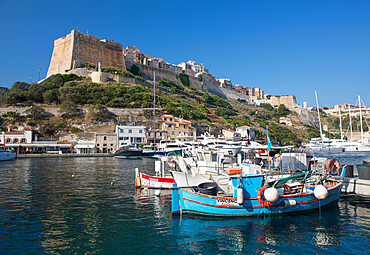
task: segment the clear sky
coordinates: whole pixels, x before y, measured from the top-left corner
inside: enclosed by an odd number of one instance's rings
[[[9,87],[17,80],[30,82],[30,76],[36,81],[41,67],[41,78],[45,77],[51,56],[54,40],[67,34],[73,29],[99,37],[121,42],[124,47],[137,45],[143,52],[156,57],[162,57],[165,61],[175,64],[191,59],[204,64],[216,78],[230,78],[234,84],[257,87],[272,95],[282,95],[295,94],[299,103],[307,101],[310,106],[315,106],[314,90],[318,91],[320,107],[344,103],[355,103],[359,94],[366,105],[370,107],[370,1],[349,0],[317,1],[313,0],[229,1],[179,1],[175,0],[147,1],[34,1],[0,0],[0,26],[1,30],[0,51],[0,86]]]

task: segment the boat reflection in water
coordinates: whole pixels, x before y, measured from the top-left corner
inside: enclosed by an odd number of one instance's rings
[[[195,253],[209,253],[213,251],[223,251],[242,252],[247,254],[264,253],[285,253],[304,254],[317,253],[317,246],[322,247],[324,253],[327,248],[332,250],[334,246],[341,246],[343,237],[350,234],[344,232],[342,227],[337,224],[340,220],[340,214],[337,205],[333,205],[330,209],[323,212],[320,219],[318,212],[305,215],[300,215],[296,217],[276,216],[271,217],[247,218],[238,217],[230,219],[220,218],[187,218],[172,217],[173,233],[179,235],[177,239],[179,246],[182,247],[184,253],[188,252]]]

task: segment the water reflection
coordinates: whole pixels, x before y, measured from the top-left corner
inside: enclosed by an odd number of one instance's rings
[[[203,253],[210,251],[224,250],[239,251],[250,253],[273,253],[277,252],[286,253],[291,253],[293,248],[295,253],[317,253],[317,249],[329,254],[334,249],[344,251],[348,245],[347,239],[352,235],[346,228],[342,218],[340,207],[336,206],[332,206],[322,211],[321,218],[318,212],[308,213],[304,215],[280,216],[274,216],[263,219],[251,218],[239,218],[229,219],[207,218],[177,217],[172,219],[173,228],[172,229],[174,235],[178,235],[177,242],[184,253],[188,252]],[[363,236],[363,241],[366,241],[366,236]],[[366,249],[365,245],[362,249]]]
[[[0,235],[0,254],[15,253],[79,253],[205,253],[293,253],[311,254],[324,253],[367,253],[369,240],[369,198],[344,195],[338,205],[322,211],[321,219],[318,212],[302,215],[274,217],[244,218],[171,217],[171,191],[165,190],[158,195],[152,190],[135,193],[134,182],[134,167],[154,172],[154,161],[145,159],[141,160],[120,160],[113,158],[56,158],[52,159],[24,159],[0,163],[0,216],[1,220]]]

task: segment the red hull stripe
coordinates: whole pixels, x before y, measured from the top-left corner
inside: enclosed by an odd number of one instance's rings
[[[169,178],[165,177],[163,178],[161,177],[157,177],[148,175],[141,173],[141,177],[146,180],[155,180],[159,182],[168,183],[175,183],[174,179],[173,178]]]
[[[266,208],[263,206],[254,206],[248,207],[238,206],[240,207],[234,206],[227,206],[217,205],[213,205],[192,200],[187,198],[183,198],[183,199],[193,203],[195,203],[211,207],[221,208],[236,209],[249,209]],[[315,199],[313,200],[301,202],[297,202],[297,206],[299,204],[305,204],[314,202],[319,201],[319,199]],[[329,196],[328,197],[328,198],[335,195],[336,194],[341,190],[339,188],[335,193]],[[281,207],[284,205],[272,205],[268,207]],[[211,198],[216,198],[214,197],[208,197]],[[204,195],[199,195],[201,196],[203,196]],[[257,199],[258,198],[254,199],[257,200]],[[184,189],[183,191],[185,191]],[[190,193],[192,193],[191,191]],[[198,195],[200,194],[196,194]]]

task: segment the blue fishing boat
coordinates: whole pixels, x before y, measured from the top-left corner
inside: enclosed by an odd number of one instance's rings
[[[343,179],[346,169],[346,165],[340,170],[341,174],[334,175],[326,173],[308,172],[294,175],[274,181],[273,183],[265,181],[267,175],[259,174],[237,174],[229,176],[232,193],[225,193],[216,183],[209,182],[192,188],[185,188],[173,189],[172,194],[172,210],[173,214],[192,214],[214,216],[255,216],[261,214],[274,214],[297,213],[317,209],[328,205],[337,202],[340,196],[343,183]]]

